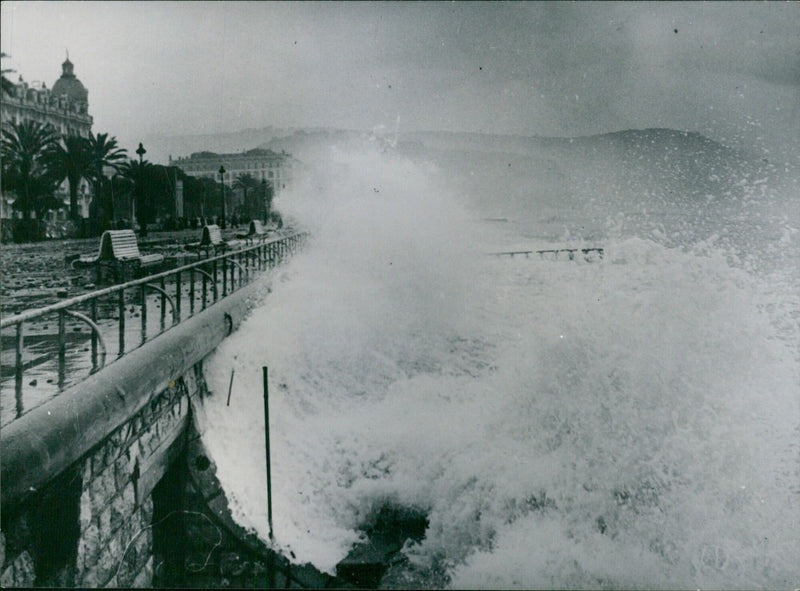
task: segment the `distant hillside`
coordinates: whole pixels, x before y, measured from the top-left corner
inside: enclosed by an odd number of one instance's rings
[[[155,163],[166,164],[170,155],[174,158],[187,156],[192,153],[206,150],[221,153],[228,153],[239,152],[254,148],[275,137],[279,137],[291,134],[294,130],[274,128],[270,126],[260,129],[248,129],[235,132],[216,134],[194,134],[174,136],[151,136],[144,138],[143,142],[147,150],[147,158]]]
[[[294,131],[290,134],[274,137],[258,146],[278,152],[284,150],[300,160],[308,160],[313,159],[315,154],[320,150],[327,150],[330,146],[335,145],[342,147],[349,145],[354,147],[358,145],[359,141],[366,137],[369,133],[355,130],[327,129],[303,129]]]
[[[740,200],[753,192],[753,185],[777,171],[772,163],[730,149],[700,134],[669,129],[644,129],[623,131],[576,138],[552,138],[437,131],[399,133],[385,132],[381,141],[395,144],[397,151],[412,159],[434,163],[448,176],[457,191],[479,203],[496,202],[499,209],[511,209],[534,202],[545,208],[552,206],[561,209],[565,200],[581,208],[598,201],[615,202],[625,209],[668,208],[676,205],[697,204],[707,205],[716,201]],[[301,161],[312,163],[332,145],[358,147],[372,135],[368,132],[325,128],[287,130],[269,127],[226,134],[149,138],[147,148],[154,162],[160,152],[177,157],[203,150],[234,152],[259,147],[288,152]]]
[[[147,146],[149,156],[167,147],[174,157],[202,150],[239,151],[259,147],[288,152],[305,165],[328,162],[330,146],[358,149],[371,142],[425,165],[437,175],[442,185],[461,197],[477,218],[504,218],[524,235],[559,239],[566,235],[603,236],[611,227],[655,237],[669,244],[685,244],[715,236],[743,249],[750,248],[744,229],[756,225],[773,242],[783,234],[785,223],[800,225],[800,195],[797,190],[800,173],[790,166],[729,148],[698,133],[664,129],[627,130],[577,138],[550,138],[451,132],[378,133],[324,128],[285,130],[270,128],[221,135],[163,138]]]

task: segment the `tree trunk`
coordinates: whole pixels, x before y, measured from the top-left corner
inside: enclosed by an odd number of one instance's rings
[[[31,202],[29,192],[29,188],[26,182],[25,187],[25,195],[21,198],[25,201],[23,201],[23,206],[22,210],[23,220],[28,221],[31,219]]]
[[[80,216],[78,209],[77,195],[78,191],[78,186],[80,182],[80,179],[68,179],[69,184],[70,200],[70,219],[77,222],[79,220]]]

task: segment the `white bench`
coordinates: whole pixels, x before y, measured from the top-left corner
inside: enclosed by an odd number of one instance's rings
[[[267,237],[269,232],[262,222],[259,220],[252,220],[249,224],[249,228],[247,233],[239,234],[235,235],[237,239],[243,239],[249,242],[256,239],[263,239]]]
[[[165,258],[160,254],[141,255],[135,233],[131,229],[105,231],[101,237],[98,255],[95,257],[83,256],[72,262],[73,268],[97,267],[97,282],[102,283],[107,278],[111,278],[115,281],[126,281],[133,278],[141,269],[159,265]]]
[[[205,250],[207,255],[212,250],[216,251],[219,250],[224,252],[228,248],[228,244],[223,240],[221,230],[219,226],[215,224],[204,226],[202,230],[201,239],[199,243],[190,244],[186,246],[187,249],[194,250]]]

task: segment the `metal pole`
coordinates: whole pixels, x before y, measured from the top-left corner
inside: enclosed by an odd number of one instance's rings
[[[218,280],[217,260],[215,258],[212,262],[212,269],[213,283],[213,287],[214,303],[216,303],[218,298],[217,284]]]
[[[66,315],[64,310],[59,310],[58,323],[58,385],[59,389],[63,388],[65,380],[66,366]]]
[[[22,388],[23,382],[23,363],[24,341],[23,322],[17,323],[16,332],[15,372],[15,387],[16,409],[16,415],[18,419],[23,414],[23,392]]]
[[[166,303],[165,286],[165,279],[163,276],[160,280],[160,286],[162,290],[160,300],[160,329],[163,333],[165,326],[165,316],[166,312],[165,307]]]
[[[141,142],[136,152],[139,156],[138,182],[137,193],[137,197],[142,201],[144,201],[143,196],[143,181],[142,177],[143,165],[143,156],[146,152],[146,150]],[[131,228],[135,228],[136,218],[135,210],[136,208],[136,196],[132,201],[132,208],[131,213],[132,217],[131,222]]]
[[[125,351],[125,310],[124,289],[119,289],[118,305],[119,319],[118,326],[119,344],[118,357],[121,357]]]
[[[230,401],[233,381],[235,368],[232,368],[232,369],[229,386],[227,401],[226,406],[230,406]]]
[[[195,300],[195,290],[194,269],[191,269],[189,273],[190,277],[190,291],[189,295],[190,307],[190,316],[194,316]]]
[[[271,541],[273,538],[272,504],[271,485],[271,472],[270,449],[269,414],[268,397],[268,367],[262,366],[263,376],[263,390],[264,402],[265,424],[266,467],[268,502],[268,515],[269,535]]]
[[[227,292],[227,255],[222,260],[222,281],[223,285],[222,292],[222,296],[226,298]],[[231,291],[233,291],[233,282],[231,282]]]
[[[146,341],[147,325],[147,296],[145,283],[141,285],[141,300],[142,298],[141,307],[141,342],[143,345]]]
[[[222,199],[222,214],[220,222],[221,229],[226,229],[226,214],[225,195],[225,191],[224,176],[225,172],[224,166],[221,165],[219,171],[221,181]]]
[[[177,305],[176,319],[179,324],[181,321],[181,309],[182,291],[181,272],[176,273],[176,307]]]
[[[98,368],[97,362],[98,358],[98,337],[97,332],[92,328],[91,345],[91,349],[92,371],[96,371]],[[96,323],[97,321],[97,299],[93,298],[91,301],[91,320]]]
[[[207,278],[205,274],[202,274],[202,309],[203,311],[206,307],[207,297]]]

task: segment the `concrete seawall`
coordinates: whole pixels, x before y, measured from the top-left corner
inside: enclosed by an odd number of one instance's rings
[[[251,307],[265,294],[267,281],[256,281],[132,352],[3,428],[1,435],[2,531],[0,535],[1,586],[148,587],[153,585],[154,555],[154,515],[164,511],[164,499],[181,498],[181,478],[165,478],[185,452],[190,416],[190,398],[203,395],[202,362],[228,334],[237,328]]]

